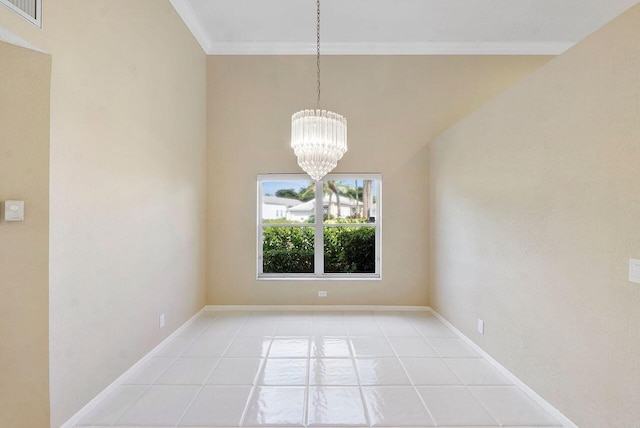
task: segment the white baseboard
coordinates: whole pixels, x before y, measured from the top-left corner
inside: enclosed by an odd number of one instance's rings
[[[427,309],[434,314],[438,319],[453,331],[467,344],[483,357],[501,373],[545,410],[563,424],[564,428],[579,428],[578,426],[552,405],[543,398],[497,361],[490,355],[432,308],[430,307]]]
[[[118,386],[122,385],[131,374],[142,366],[160,350],[164,345],[177,336],[189,326],[194,320],[198,318],[205,309],[203,308],[150,351],[104,389],[61,426],[60,428],[73,428],[87,415],[107,396],[115,390]]]
[[[365,305],[206,305],[204,311],[427,311],[431,309],[427,306],[387,306]]]

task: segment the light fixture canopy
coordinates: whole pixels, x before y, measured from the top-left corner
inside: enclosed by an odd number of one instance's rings
[[[299,166],[315,180],[319,180],[336,167],[338,162],[347,151],[347,121],[345,117],[333,112],[320,109],[321,86],[320,81],[320,0],[317,0],[317,53],[316,57],[317,69],[317,102],[316,109],[306,109],[292,115],[291,146],[297,158]]]

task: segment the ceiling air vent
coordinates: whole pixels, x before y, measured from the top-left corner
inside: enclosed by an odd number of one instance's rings
[[[0,3],[3,4],[26,19],[41,28],[41,0],[0,0]]]

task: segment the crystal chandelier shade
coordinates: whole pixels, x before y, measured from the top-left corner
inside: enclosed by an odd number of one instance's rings
[[[326,110],[303,110],[292,115],[291,146],[298,160],[298,165],[315,180],[319,180],[336,167],[338,162],[347,150],[347,121],[343,116]]]
[[[316,0],[317,10],[317,49],[316,53],[317,73],[317,104],[316,109],[306,109],[292,115],[291,147],[297,157],[298,165],[315,180],[319,180],[336,167],[338,162],[343,156],[347,150],[347,123],[346,118],[336,113],[320,109],[320,97],[321,93],[320,76],[320,0]]]

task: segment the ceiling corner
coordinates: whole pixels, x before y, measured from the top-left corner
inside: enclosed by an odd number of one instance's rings
[[[326,55],[555,55],[559,55],[574,45],[572,42],[425,42],[415,43],[409,42],[379,43],[356,42],[358,43],[325,43],[322,47],[322,53]],[[214,55],[316,55],[316,43],[282,42],[214,42],[210,46],[207,54]]]
[[[211,49],[212,43],[211,39],[207,31],[195,12],[188,1],[189,0],[169,0],[172,5],[179,15],[187,27],[198,42],[205,53],[205,54],[209,54]]]

